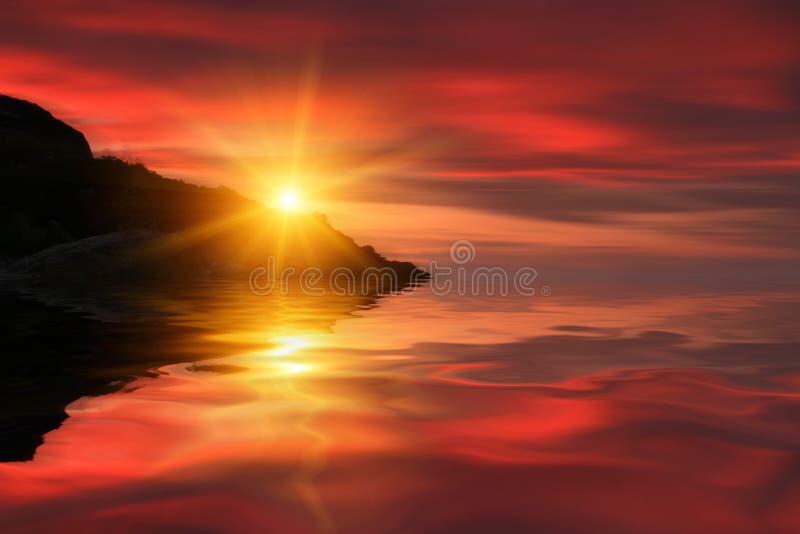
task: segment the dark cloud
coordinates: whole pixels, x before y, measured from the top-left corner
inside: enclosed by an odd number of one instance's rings
[[[800,134],[800,100],[785,103],[778,109],[749,108],[730,104],[677,100],[654,96],[627,94],[564,111],[620,124],[645,132],[656,144],[663,141],[696,143],[701,146],[714,145],[722,142],[736,145],[728,149],[734,159],[739,144],[756,143],[780,143],[785,150]]]
[[[529,218],[586,223],[598,222],[632,224],[625,216],[649,214],[693,214],[731,210],[763,210],[774,214],[766,217],[762,214],[756,217],[740,215],[729,223],[745,235],[762,228],[767,237],[779,230],[782,238],[798,239],[796,225],[800,217],[800,184],[793,175],[766,175],[762,177],[740,177],[712,180],[632,181],[609,185],[601,183],[592,184],[531,177],[466,180],[434,178],[398,179],[385,186],[394,191],[392,201],[422,204],[455,205]],[[386,189],[377,187],[351,191],[355,198],[379,200]],[[710,231],[696,222],[683,221],[694,226],[682,230],[704,232]],[[666,222],[677,229],[682,223],[679,219]],[[728,232],[731,228],[717,227],[718,232]]]

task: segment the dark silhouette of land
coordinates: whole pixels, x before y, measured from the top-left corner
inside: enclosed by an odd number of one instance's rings
[[[114,256],[124,256],[120,261],[97,265],[97,261],[58,262],[58,252],[46,261],[20,265],[38,270],[55,265],[51,271],[82,277],[112,277],[124,273],[125,277],[164,275],[191,277],[210,272],[221,273],[246,272],[264,264],[268,256],[281,257],[282,266],[333,268],[343,266],[359,271],[368,267],[391,268],[402,282],[410,279],[415,268],[411,263],[389,261],[369,246],[358,246],[352,239],[333,228],[321,214],[287,214],[268,208],[229,189],[203,187],[164,177],[139,164],[132,164],[113,157],[94,158],[84,135],[33,103],[0,95],[0,255],[7,263],[56,245],[106,234],[115,234]],[[84,246],[87,255],[93,254],[93,241]],[[106,247],[101,254],[107,260],[109,255]],[[120,244],[130,240],[131,247]]]

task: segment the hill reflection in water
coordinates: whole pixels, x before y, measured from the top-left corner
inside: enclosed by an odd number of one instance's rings
[[[0,305],[14,320],[0,324],[0,332],[6,348],[5,370],[0,385],[0,461],[24,461],[32,458],[43,434],[59,426],[66,417],[65,406],[81,397],[101,395],[134,387],[131,383],[136,377],[156,376],[160,367],[177,362],[196,362],[252,350],[283,346],[283,337],[299,330],[305,336],[320,332],[330,332],[335,321],[374,304],[378,297],[310,297],[299,294],[256,296],[240,285],[219,283],[176,286],[156,289],[143,286],[107,288],[92,293],[37,287],[25,296],[11,290],[0,294]],[[202,365],[195,363],[190,368],[197,371],[221,371],[232,369],[223,365]]]

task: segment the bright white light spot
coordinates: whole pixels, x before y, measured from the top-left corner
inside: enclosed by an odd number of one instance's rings
[[[271,350],[270,354],[274,356],[286,356],[291,354],[298,350],[306,347],[310,345],[308,341],[298,337],[280,337],[275,339],[278,346]]]
[[[283,362],[275,365],[282,370],[285,374],[295,374],[305,372],[311,369],[312,367],[311,365],[299,363],[289,362]]]
[[[295,191],[291,190],[284,190],[279,194],[278,199],[278,206],[285,211],[292,211],[297,209],[299,205],[300,201],[299,196]]]

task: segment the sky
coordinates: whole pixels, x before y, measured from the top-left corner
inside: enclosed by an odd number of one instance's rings
[[[120,1],[6,1],[0,16],[0,92],[37,102],[85,133],[96,154],[112,154],[143,163],[165,175],[208,185],[224,185],[268,203],[276,190],[291,182],[307,195],[308,207],[327,212],[340,229],[397,257],[420,259],[443,253],[452,239],[473,239],[494,257],[520,263],[535,257],[546,265],[589,257],[597,265],[706,264],[713,260],[728,261],[732,271],[751,272],[754,261],[786,273],[798,264],[800,191],[800,8],[793,1],[733,2],[601,2],[511,0],[488,2],[398,2]]]

